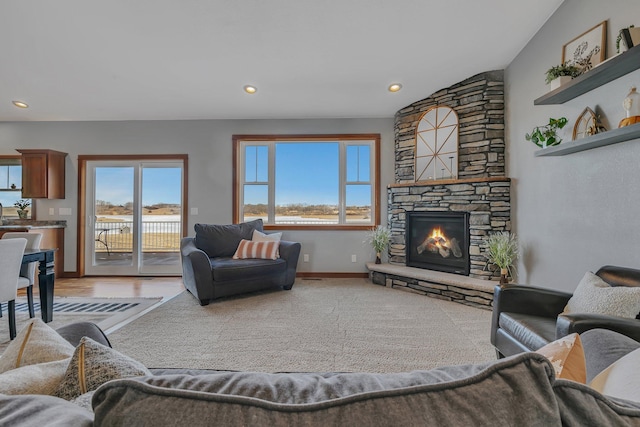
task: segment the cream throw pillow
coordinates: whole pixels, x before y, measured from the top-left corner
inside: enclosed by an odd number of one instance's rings
[[[640,312],[640,287],[610,286],[600,278],[591,272],[587,272],[578,285],[573,295],[564,309],[563,314],[572,313],[583,313],[608,315],[635,319]]]
[[[280,241],[282,236],[282,232],[267,234],[261,232],[257,230],[254,230],[252,236],[252,241]]]
[[[576,332],[547,344],[535,352],[548,358],[553,366],[557,377],[578,382],[584,384],[586,383],[586,362],[582,345],[579,335]]]
[[[640,349],[637,349],[619,359],[596,376],[589,385],[594,389],[603,394],[617,398],[638,402],[640,402]]]
[[[40,319],[34,319],[18,333],[16,337],[8,346],[0,358],[0,373],[24,366],[67,359],[73,355],[75,348],[55,331]]]
[[[61,360],[24,366],[16,369],[10,370],[0,374],[0,394],[14,395],[29,394],[54,395],[53,394],[63,379],[71,358],[67,358]]]

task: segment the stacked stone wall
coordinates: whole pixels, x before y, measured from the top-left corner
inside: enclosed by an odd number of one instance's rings
[[[504,93],[503,70],[497,70],[476,75],[462,82],[435,93],[429,97],[408,106],[397,112],[395,116],[395,183],[415,182],[414,160],[416,129],[420,116],[432,106],[441,105],[450,107],[457,113],[459,120],[458,178],[470,178],[498,176],[505,177],[504,104]]]
[[[392,235],[392,242],[389,248],[389,259],[391,264],[406,265],[405,227],[407,213],[417,211],[470,212],[470,276],[483,279],[499,278],[499,271],[494,271],[486,263],[486,239],[490,232],[511,231],[510,179],[506,178],[504,128],[504,93],[503,70],[479,74],[438,92],[397,112],[395,118],[395,183],[388,188],[388,222]],[[455,109],[459,119],[458,178],[453,180],[415,182],[414,160],[416,127],[421,116],[427,109],[436,105],[445,105]]]

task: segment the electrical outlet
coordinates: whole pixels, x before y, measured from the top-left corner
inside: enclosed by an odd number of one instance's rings
[[[192,207],[190,210],[191,215],[198,215],[198,208],[196,207]]]
[[[51,216],[55,215],[55,208],[51,207],[49,209],[49,215]]]
[[[304,254],[303,257],[303,262],[309,262],[309,254]]]
[[[357,256],[356,254],[352,254],[351,257],[351,261],[352,263],[356,263],[357,261]]]

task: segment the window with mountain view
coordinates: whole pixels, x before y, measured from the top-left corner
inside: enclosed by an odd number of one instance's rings
[[[333,227],[368,228],[379,223],[378,190],[378,158],[380,137],[376,134],[359,135],[259,136],[234,136],[234,146],[236,163],[234,217],[235,222],[249,221],[260,217],[269,228],[329,228]]]

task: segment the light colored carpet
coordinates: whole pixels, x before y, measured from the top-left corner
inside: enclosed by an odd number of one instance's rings
[[[342,279],[298,280],[291,291],[272,291],[215,301],[202,308],[193,296],[186,291],[109,335],[113,347],[152,368],[171,367],[219,369],[223,370],[345,372],[393,372],[427,369],[440,366],[483,362],[496,359],[489,341],[491,312],[485,310],[374,285],[366,279]]]
[[[54,297],[53,321],[47,324],[55,329],[70,323],[82,321],[87,321],[95,323],[106,331],[125,323],[130,319],[159,303],[163,298],[96,298]],[[26,309],[26,298],[17,298],[16,303],[16,329],[18,333],[31,320]],[[0,320],[0,353],[9,344],[9,335],[8,318],[6,304],[3,304],[3,316]],[[39,303],[35,303],[35,317],[42,318],[39,309]],[[20,310],[24,304],[24,311]],[[124,309],[120,306],[127,305]]]

